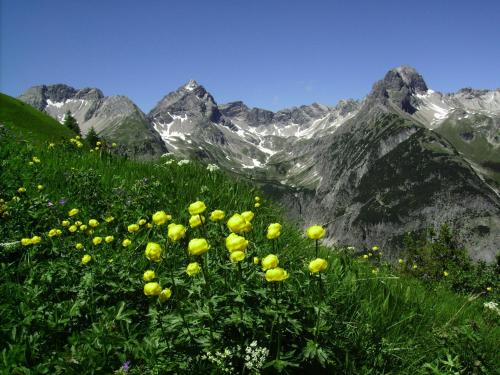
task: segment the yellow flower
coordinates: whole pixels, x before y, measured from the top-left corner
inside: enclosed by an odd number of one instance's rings
[[[267,231],[267,238],[271,240],[274,239],[278,238],[281,234],[281,230],[282,228],[281,224],[277,223],[273,223],[269,225]]]
[[[140,219],[138,222],[139,225],[142,226],[147,223],[147,220],[143,219]]]
[[[26,191],[27,190],[23,187],[19,187],[17,191],[20,193],[25,193]]]
[[[273,254],[270,254],[261,260],[262,268],[264,271],[277,267],[279,263],[278,257],[277,256]]]
[[[165,211],[161,210],[163,211],[159,211],[153,214],[152,219],[153,222],[157,225],[162,225],[164,224],[172,218],[171,215],[166,214]]]
[[[98,245],[102,243],[102,237],[96,236],[98,237],[94,237],[92,241],[94,245]]]
[[[99,226],[99,222],[95,219],[90,219],[88,223],[89,226],[93,228],[97,228],[95,227]]]
[[[271,269],[270,269],[266,271],[265,276],[265,277],[268,282],[276,282],[286,280],[289,276],[287,272],[283,269],[279,267]]]
[[[170,298],[172,294],[171,290],[168,288],[166,288],[162,290],[159,296],[160,302],[164,302]]]
[[[241,233],[244,231],[246,224],[246,220],[239,214],[235,214],[227,221],[227,226],[231,232],[237,233]]]
[[[377,274],[379,271],[379,269],[377,268],[373,268],[371,272],[374,274]]]
[[[143,276],[143,280],[146,282],[148,282],[152,280],[156,277],[155,272],[152,270],[148,270],[144,272]]]
[[[225,216],[225,215],[224,211],[220,210],[215,210],[211,213],[210,218],[210,220],[214,222],[217,221],[223,220]]]
[[[448,277],[449,275],[450,274],[446,271],[444,271],[443,274],[444,277]]]
[[[66,220],[63,220],[61,224],[62,224],[63,227],[67,227],[70,226],[70,221]]]
[[[173,241],[178,241],[184,237],[186,233],[186,229],[183,225],[179,224],[172,223],[168,225],[168,237]]]
[[[124,239],[122,242],[122,246],[124,247],[128,247],[131,243],[131,240],[127,239]]]
[[[37,189],[40,191],[44,189],[44,186],[40,184],[38,186],[37,184]]]
[[[161,247],[158,243],[150,242],[149,242],[146,247],[145,254],[146,258],[150,260],[150,261],[159,262],[161,259]]]
[[[161,292],[161,287],[159,283],[155,282],[148,282],[148,283],[144,285],[144,294],[147,296],[156,296],[160,294]]]
[[[258,202],[256,202],[254,205],[255,208],[258,208],[262,205]]]
[[[79,231],[84,231],[88,228],[87,225],[83,224],[81,225],[80,225],[79,229],[81,230]]]
[[[201,201],[197,201],[193,203],[188,207],[188,210],[191,215],[197,215],[203,213],[206,209],[206,205]]]
[[[253,256],[253,263],[256,265],[258,265],[260,261],[260,260],[259,258],[255,256],[254,258]]]
[[[96,146],[101,146],[102,142],[98,141],[96,142]]]
[[[32,244],[32,242],[30,238],[23,238],[21,239],[21,243],[23,246],[27,246]]]
[[[260,200],[261,200],[259,196],[255,196],[254,198],[255,202],[260,202]]]
[[[324,228],[318,225],[314,225],[314,226],[309,227],[306,232],[308,238],[316,240],[318,240],[324,237],[325,233],[325,232]]]
[[[132,225],[128,225],[127,230],[128,228],[128,232],[133,233],[133,232],[137,232],[139,229],[139,225],[137,224],[130,224]]]
[[[105,222],[109,223],[113,221],[114,221],[114,217],[113,216],[109,216],[105,218],[105,220],[104,218]]]
[[[113,142],[111,146],[114,148],[118,147],[117,146],[117,144]]]
[[[369,258],[370,257],[373,255],[370,251],[368,254]]]
[[[231,251],[230,258],[231,262],[240,262],[244,260],[245,258],[245,252],[243,251],[233,251],[232,253]]]
[[[400,258],[399,261],[398,259],[399,264],[403,264],[404,262],[404,260]]]
[[[32,166],[33,165],[35,164],[31,161],[27,163],[29,164],[28,165]]]
[[[232,233],[226,238],[225,243],[226,247],[229,252],[239,251],[243,251],[247,248],[248,244],[248,240],[245,239],[245,238],[234,233]]]
[[[108,235],[110,236],[106,236],[105,238],[105,242],[107,243],[110,243],[114,241],[114,236]]]
[[[50,149],[55,147],[55,144],[53,143],[49,143],[48,148]]]
[[[79,213],[79,209],[75,208],[74,208],[72,209],[68,212],[69,217],[70,216],[71,217],[77,215]]]
[[[77,226],[81,226],[82,224],[82,222],[81,221],[77,221],[73,224]]]
[[[40,163],[40,159],[38,157],[34,156],[32,159],[33,162],[36,163]]]
[[[51,229],[48,234],[49,238],[50,237],[60,236],[62,234],[61,230],[57,229]]]
[[[40,236],[33,236],[31,239],[31,243],[34,245],[39,244],[41,241],[42,240]]]
[[[487,292],[492,292],[493,290],[494,289],[490,286],[489,285],[486,289]]]
[[[80,140],[78,139],[82,138],[78,135],[76,135],[75,138],[76,140]]]
[[[77,243],[75,246],[76,249],[78,250],[82,250],[84,247],[82,243]]]
[[[319,258],[315,259],[310,262],[308,267],[310,272],[313,273],[317,273],[323,271],[328,267],[328,263],[325,259]]]
[[[204,216],[202,215],[193,215],[195,216],[191,216],[189,220],[189,224],[191,228],[195,228],[199,226],[206,221]]]
[[[412,268],[415,269],[419,268],[418,267],[415,263]]]
[[[190,262],[186,268],[186,272],[189,276],[193,276],[197,274],[201,271],[201,268],[198,262],[192,262],[191,264]]]
[[[190,254],[195,256],[200,255],[208,251],[210,247],[206,239],[202,238],[196,238],[191,240],[190,239],[188,246],[188,250]]]
[[[92,258],[89,254],[85,254],[82,258],[81,262],[82,262],[83,266],[84,265],[88,264],[91,260]]]
[[[77,231],[78,227],[77,229],[76,225],[72,225],[68,228],[69,232],[73,233]]]
[[[378,251],[379,249],[379,247],[377,246],[373,246],[372,249],[374,251]]]
[[[247,222],[251,222],[254,217],[254,213],[251,211],[244,211],[246,212],[242,212],[241,215]]]
[[[368,259],[369,258],[368,254],[364,254],[363,257],[363,259]]]

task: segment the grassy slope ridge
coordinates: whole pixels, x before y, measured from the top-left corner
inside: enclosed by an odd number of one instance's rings
[[[320,249],[320,255],[328,260],[329,266],[321,278],[308,274],[307,265],[314,256],[314,243],[285,223],[279,240],[275,243],[265,238],[268,223],[283,221],[280,212],[266,201],[257,209],[253,207],[255,191],[248,185],[229,179],[221,172],[208,172],[205,167],[194,163],[179,166],[176,162],[138,163],[83,149],[77,149],[67,142],[58,142],[55,148],[19,141],[29,137],[42,138],[42,126],[22,120],[29,115],[12,110],[1,110],[14,115],[2,119],[12,131],[0,132],[0,198],[4,200],[0,222],[0,367],[5,374],[63,373],[67,374],[114,373],[126,360],[130,361],[130,374],[159,373],[224,373],[221,368],[235,367],[232,373],[242,373],[245,360],[241,353],[253,340],[270,351],[263,373],[274,373],[283,368],[289,373],[418,374],[478,373],[499,374],[497,346],[500,338],[498,316],[483,307],[484,298],[455,295],[444,287],[429,289],[416,279],[398,274],[377,260],[364,261],[353,258],[342,249]],[[198,199],[203,200],[210,210],[223,209],[229,215],[251,209],[255,212],[252,231],[245,235],[250,242],[241,270],[229,261],[223,238],[229,234],[226,226],[208,221],[205,228],[188,229],[187,238],[207,237],[212,246],[207,261],[208,285],[201,274],[193,278],[186,276],[186,241],[179,244],[166,241],[166,226],[142,227],[137,233],[129,233],[126,226],[141,219],[149,220],[155,211],[163,209],[173,215],[173,221],[187,225],[189,219],[188,204]],[[252,255],[262,256],[275,252],[291,277],[274,287],[265,281],[260,267],[253,264]],[[161,286],[172,288],[172,298],[163,304],[143,294],[143,271],[154,268]],[[73,235],[60,224],[63,219],[88,221],[92,217],[102,222],[92,235],[78,229]],[[165,246],[161,263],[150,262],[143,256],[147,241],[155,241]],[[205,357],[207,353],[223,352],[226,348],[232,351],[218,366]],[[23,247],[16,240],[35,235],[43,237],[40,245]],[[114,242],[93,246],[92,237],[114,235]],[[52,227],[62,229],[62,236],[50,238],[47,234]],[[87,267],[80,262],[85,252],[93,256]],[[76,207],[81,209],[77,216],[68,218],[68,210]],[[125,248],[120,244],[125,237],[131,239],[132,246]],[[42,162],[28,166],[34,155]],[[77,242],[84,244],[84,251],[74,249]],[[104,219],[109,216],[115,217],[109,224]],[[43,131],[48,142],[51,133]],[[17,192],[22,185],[27,192]],[[245,374],[256,373],[247,368]]]
[[[62,125],[54,119],[23,102],[4,94],[0,93],[0,122],[9,125],[15,125],[14,129],[22,132],[23,136],[29,140],[42,141],[54,141],[63,138],[67,138],[75,135],[72,131]]]

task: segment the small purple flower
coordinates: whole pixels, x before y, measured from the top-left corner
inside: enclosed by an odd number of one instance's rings
[[[126,374],[129,370],[130,366],[130,361],[127,361],[123,363],[122,365],[122,369]]]
[[[62,197],[59,201],[60,206],[61,205],[65,205],[66,204],[66,200],[63,198]]]

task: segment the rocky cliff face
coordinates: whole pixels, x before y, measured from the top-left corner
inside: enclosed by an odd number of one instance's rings
[[[82,134],[86,134],[91,127],[95,129],[99,136],[106,140],[120,144],[119,149],[123,154],[137,158],[155,158],[161,156],[166,150],[163,142],[144,114],[131,100],[124,96],[115,96],[105,97],[99,89],[93,88],[75,89],[66,85],[59,84],[50,86],[43,85],[30,88],[18,98],[62,122],[68,110],[76,119],[80,127]]]

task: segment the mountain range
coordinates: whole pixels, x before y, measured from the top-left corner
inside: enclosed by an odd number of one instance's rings
[[[445,94],[431,90],[418,72],[409,66],[401,66],[389,71],[362,100],[341,100],[335,107],[316,103],[274,112],[258,108],[251,108],[239,101],[219,105],[205,88],[192,80],[162,98],[148,114],[143,113],[131,100],[123,96],[106,96],[97,88],[75,89],[64,84],[35,86],[22,93],[20,99],[62,122],[68,110],[77,120],[84,135],[92,126],[103,139],[120,143],[120,152],[135,158],[155,158],[168,154],[215,163],[228,172],[251,178],[285,207],[288,213],[303,225],[321,223],[327,227],[328,243],[347,244],[359,247],[384,246],[387,257],[396,257],[403,234],[446,223],[452,226],[459,240],[475,259],[492,261],[499,250],[500,238],[500,90],[478,90],[466,88],[454,93]]]

